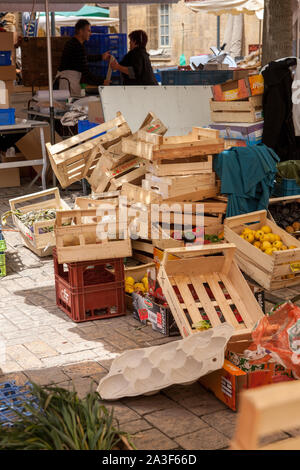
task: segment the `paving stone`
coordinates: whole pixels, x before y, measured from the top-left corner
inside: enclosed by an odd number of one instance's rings
[[[72,364],[74,365],[64,366],[62,367],[62,371],[71,379],[77,377],[86,377],[99,373],[105,373],[106,375],[106,370],[99,364],[96,362],[84,362],[86,363]]]
[[[134,444],[138,450],[153,450],[151,449],[160,450],[168,450],[175,449],[179,446],[174,441],[170,439],[158,430],[156,429],[152,429],[140,432],[133,437],[132,440]]]
[[[6,374],[19,371],[22,371],[23,369],[18,363],[12,360],[6,360],[5,363],[1,363],[0,366],[0,376],[1,378],[1,374]]]
[[[64,382],[69,379],[68,378],[65,374],[62,369],[53,367],[55,368],[39,369],[40,370],[25,371],[25,375],[29,378],[28,379],[40,385],[45,385],[58,384],[62,382]]]
[[[42,367],[42,362],[33,354],[23,346],[21,345],[17,345],[15,346],[8,346],[7,349],[7,353],[15,359],[15,361],[25,369],[37,368]]]
[[[96,358],[96,354],[91,350],[87,350],[89,351],[82,351],[70,354],[67,354],[53,357],[45,358],[41,360],[43,366],[46,367],[53,367],[80,362],[91,360]]]
[[[70,390],[76,390],[77,393],[79,398],[83,398],[89,393],[96,390],[98,383],[92,379],[88,377],[81,378],[80,376],[69,381],[68,384],[67,388]]]
[[[178,404],[163,395],[159,393],[158,394],[149,396],[133,397],[122,399],[122,402],[137,412],[138,414],[143,415],[151,413],[155,411],[163,410],[168,408],[172,408]]]
[[[174,407],[147,414],[145,417],[153,426],[157,428],[167,435],[172,438],[178,436],[179,436],[207,427],[207,424],[205,423],[198,417],[178,406],[172,406]]]
[[[124,404],[118,401],[117,402],[103,401],[102,402],[109,410],[114,409],[114,414],[115,418],[117,418],[120,424],[129,423],[127,422],[135,421],[140,418],[139,414],[134,411]]]
[[[124,430],[126,432],[132,435],[133,435],[152,428],[152,426],[150,423],[143,419],[137,419],[139,420],[132,421],[123,425],[122,427]]]
[[[56,356],[58,353],[55,349],[51,348],[48,344],[42,341],[34,341],[34,342],[27,343],[29,342],[23,343],[23,344],[26,348],[38,357],[41,358]]]
[[[208,426],[190,434],[186,434],[182,436],[175,439],[178,444],[185,450],[212,450],[225,449],[229,444],[229,439],[222,434],[216,430]]]
[[[220,432],[230,439],[232,439],[234,435],[236,426],[236,421],[237,417],[236,413],[228,409],[226,410],[218,411],[213,413],[202,416],[201,419],[206,423]]]
[[[14,372],[10,373],[6,373],[1,376],[0,374],[0,381],[2,382],[9,381],[7,382],[15,381],[16,385],[24,385],[28,380],[28,379],[24,373],[20,372]]]

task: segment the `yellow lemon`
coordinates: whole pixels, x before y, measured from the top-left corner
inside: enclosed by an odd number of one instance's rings
[[[287,246],[283,245],[281,248],[281,251],[286,251],[288,249]]]
[[[271,233],[268,235],[270,243],[273,243],[277,241],[275,237],[275,234]]]
[[[246,241],[247,241],[252,244],[254,241],[254,235],[251,233],[247,233],[244,237]]]
[[[263,231],[259,230],[255,232],[255,239],[257,240],[261,240],[264,236],[265,235]]]
[[[126,286],[125,284],[125,292],[129,294],[132,294],[134,292],[134,288],[131,286],[127,284]]]
[[[263,226],[261,229],[265,234],[269,234],[272,233],[272,230],[269,226],[265,225],[267,226]]]
[[[265,250],[265,254],[270,255],[270,256],[274,254],[273,253],[274,249],[272,248],[268,248]]]
[[[295,246],[290,246],[288,249],[290,250],[298,248]]]
[[[252,233],[252,230],[248,228],[244,229],[243,233],[244,235],[248,233]]]
[[[261,248],[261,242],[260,241],[256,241],[254,244],[255,247],[259,249]]]
[[[277,251],[281,250],[281,249],[283,245],[284,244],[280,241],[277,241],[273,243],[273,248],[277,249],[275,250]]]
[[[272,247],[271,243],[268,241],[263,241],[262,248],[263,251],[266,251],[267,249],[271,249]]]
[[[136,283],[134,286],[134,291],[136,292],[140,292],[144,293],[145,292],[145,288],[143,283]]]
[[[129,285],[133,286],[135,284],[135,280],[131,277],[130,276],[125,278],[125,283],[127,283]]]
[[[275,234],[274,237],[275,237],[275,241],[281,241],[281,237],[279,235]]]
[[[145,276],[142,280],[142,282],[144,286],[146,291],[150,290],[149,289],[148,284],[148,278]]]

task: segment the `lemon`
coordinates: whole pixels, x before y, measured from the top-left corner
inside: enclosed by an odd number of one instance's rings
[[[281,237],[279,235],[275,234],[274,237],[275,237],[275,241],[281,241]]]
[[[255,239],[259,241],[260,240],[265,236],[263,235],[265,235],[263,231],[259,230],[255,232]]]
[[[135,280],[131,277],[130,276],[125,278],[125,283],[132,286],[135,284]]]
[[[272,230],[269,226],[265,225],[267,226],[263,226],[261,229],[265,234],[269,234],[272,233]]]
[[[271,247],[272,248],[268,248],[265,250],[265,254],[270,255],[270,256],[274,254],[273,253],[274,249]]]
[[[273,243],[273,248],[277,249],[275,250],[277,251],[281,250],[281,249],[283,245],[284,244],[280,241],[277,241]]]
[[[275,234],[271,233],[268,235],[270,243],[275,243],[277,241],[275,237]]]
[[[244,229],[244,230],[242,234],[244,235],[248,233],[252,233],[253,231],[251,229],[248,228]]]
[[[130,285],[126,284],[128,285],[125,285],[125,292],[129,294],[132,294],[134,292],[134,288]]]
[[[260,241],[256,241],[254,244],[255,247],[259,249],[261,249],[261,242]]]
[[[298,248],[295,246],[291,246],[288,248],[289,250],[296,249]]]
[[[245,240],[252,244],[254,241],[254,236],[253,234],[248,232],[248,233],[244,235]]]
[[[135,284],[134,285],[134,291],[136,292],[140,292],[144,293],[145,292],[145,288],[143,283],[137,283]]]
[[[142,280],[141,282],[142,282],[144,286],[146,291],[150,290],[149,289],[148,283],[148,279],[146,275]]]
[[[268,241],[263,241],[262,246],[262,250],[265,251],[272,248],[272,246],[270,242]]]
[[[281,248],[282,251],[286,251],[288,249],[287,246],[283,245]]]

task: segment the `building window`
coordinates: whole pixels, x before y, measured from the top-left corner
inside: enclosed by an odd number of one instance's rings
[[[160,20],[159,22],[160,28],[160,36],[159,34],[160,42],[160,47],[170,47],[170,5],[168,4],[162,4],[161,3],[159,12],[160,16]]]

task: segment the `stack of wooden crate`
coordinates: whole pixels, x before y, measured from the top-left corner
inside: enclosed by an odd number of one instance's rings
[[[199,201],[216,196],[219,190],[215,174],[213,170],[213,155],[222,152],[224,148],[224,141],[220,139],[217,131],[195,127],[187,136],[165,137],[147,133],[142,130],[138,132],[136,139],[122,139],[122,151],[144,160],[147,172],[141,186],[147,190],[156,192],[165,201]]]
[[[264,83],[261,75],[253,75],[240,80],[232,81],[219,85],[213,86],[213,98],[210,103],[211,115],[211,123],[222,125],[228,127],[247,124],[252,125],[263,122],[263,99]],[[225,143],[226,149],[235,146],[246,146],[248,141],[230,138]]]

